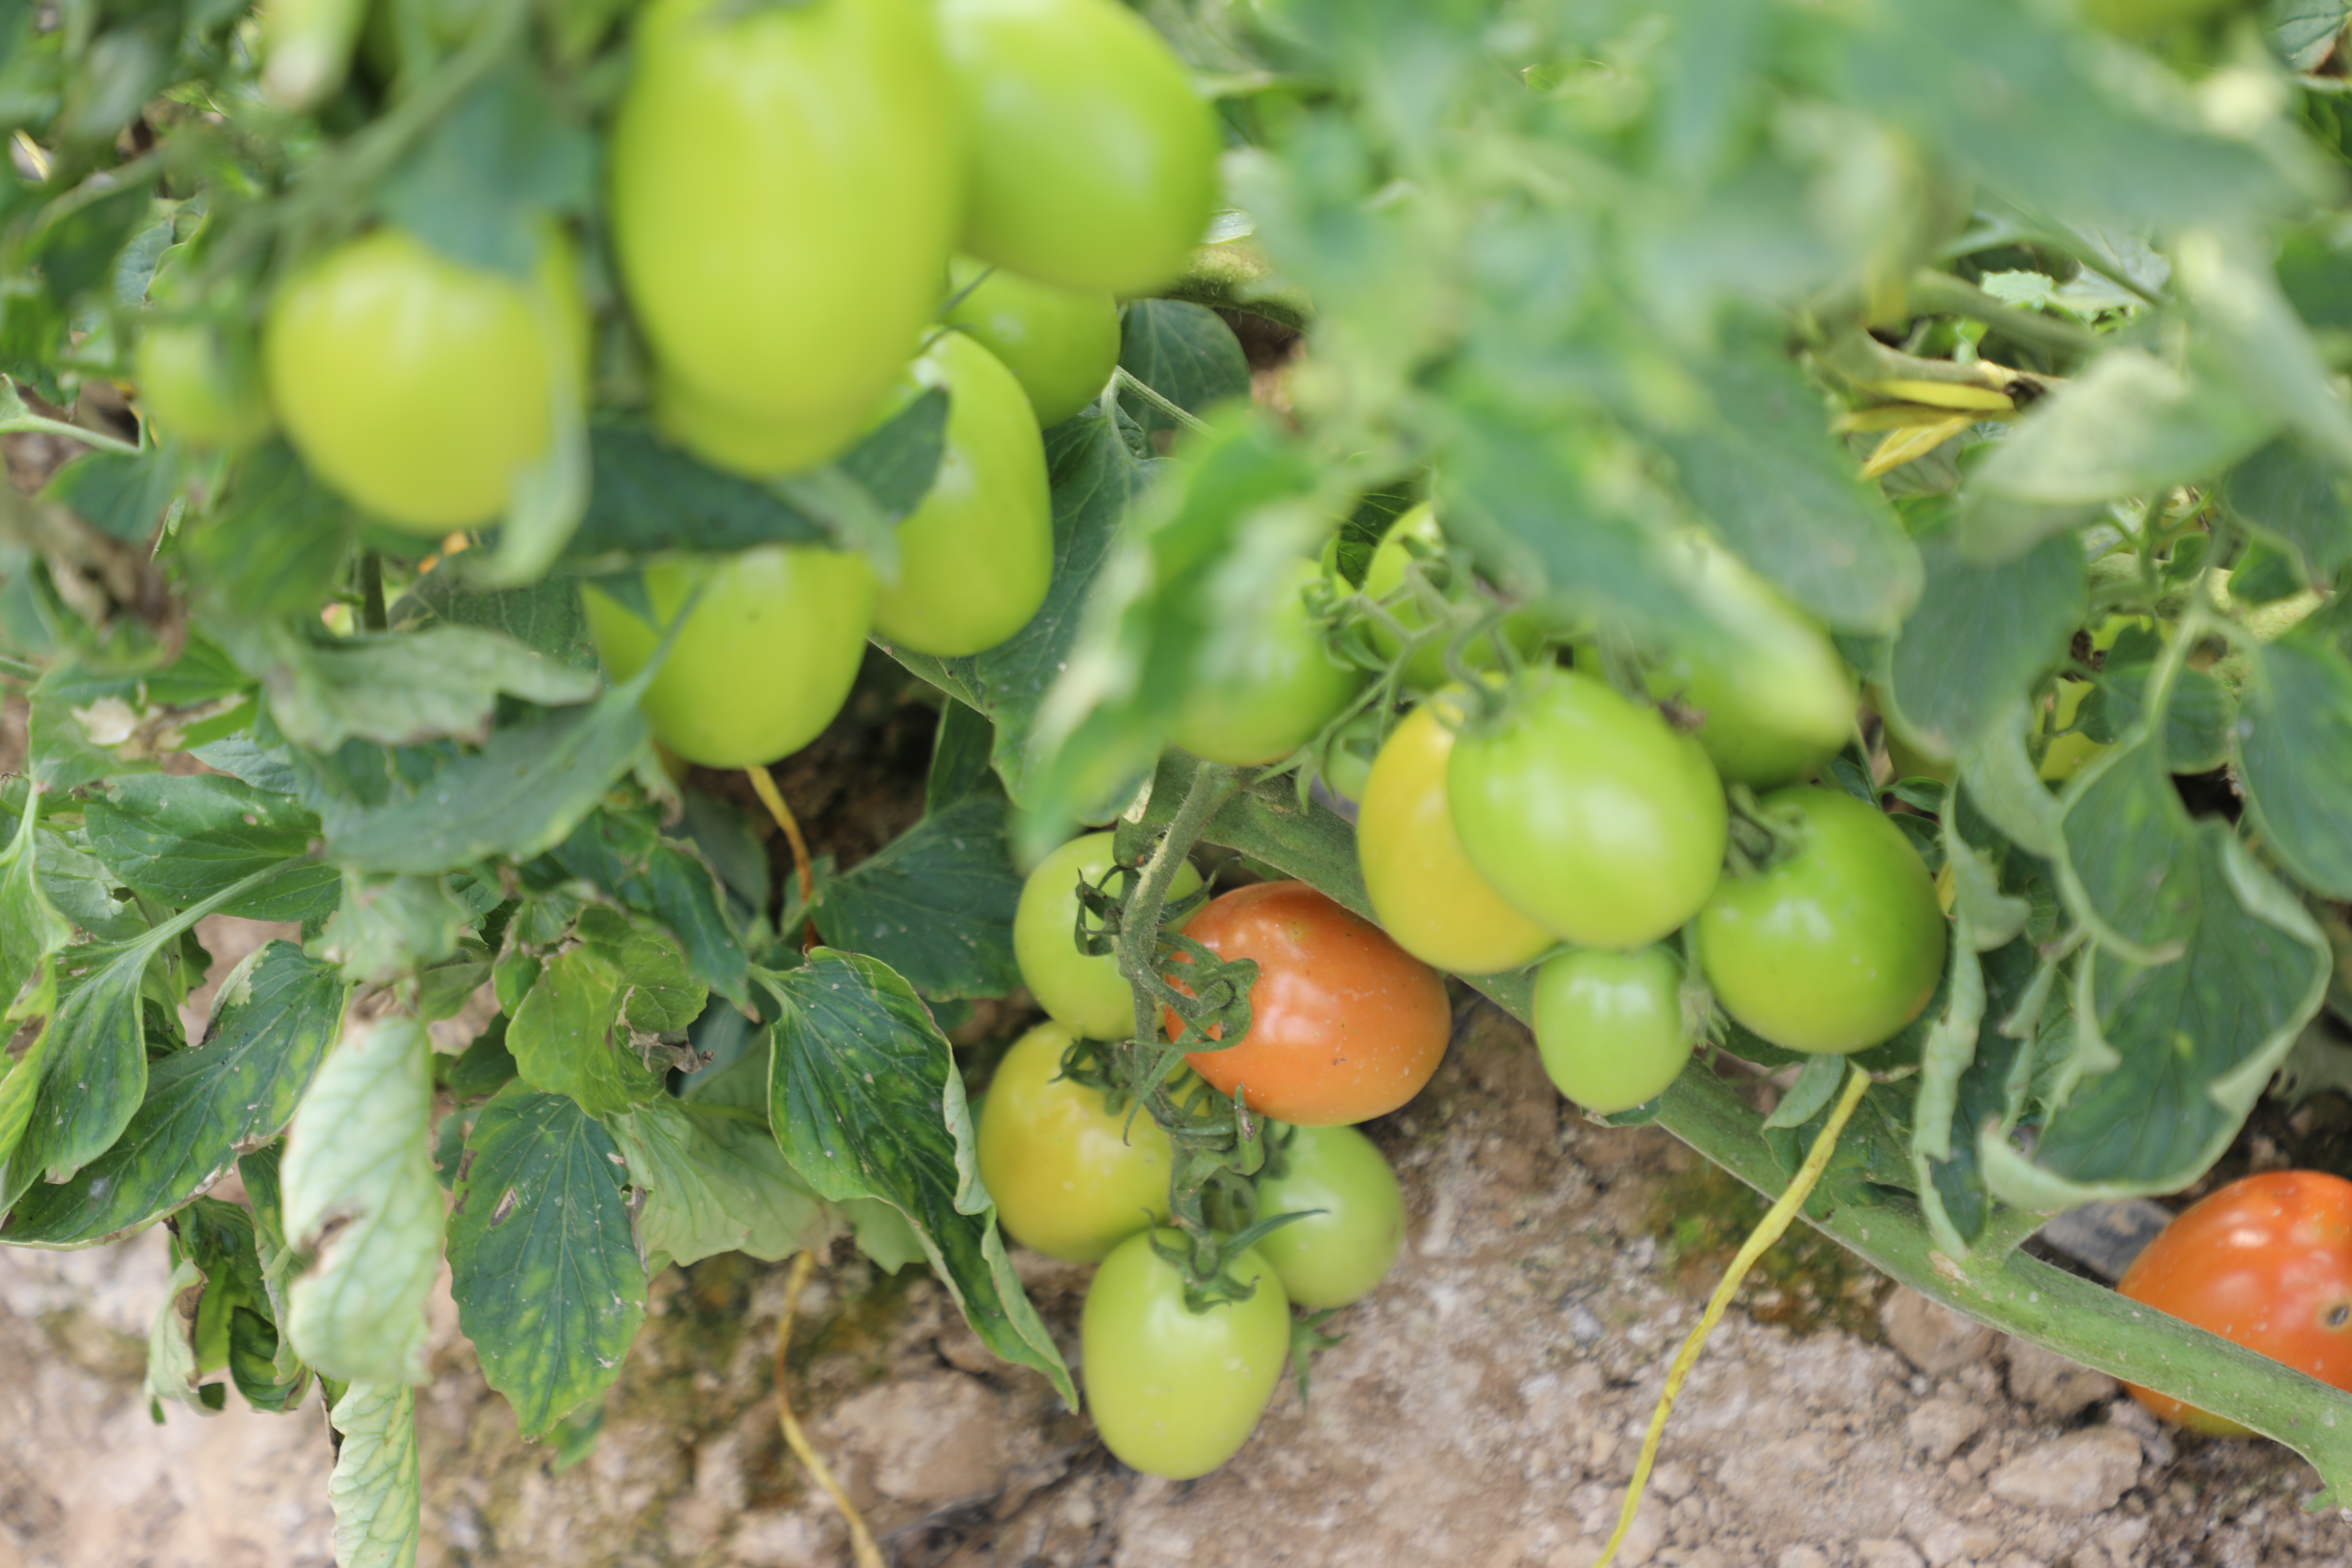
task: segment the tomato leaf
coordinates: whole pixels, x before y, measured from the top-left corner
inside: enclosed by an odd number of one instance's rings
[[[2246,796],[2267,845],[2306,886],[2337,900],[2352,899],[2352,663],[2334,648],[2296,633],[2270,645],[2249,645],[2251,670],[2238,745]]]
[[[582,910],[575,942],[549,957],[537,981],[512,1014],[506,1039],[521,1079],[534,1089],[572,1098],[591,1115],[618,1114],[650,1101],[663,1092],[664,1072],[646,1053],[654,1036],[682,1033],[703,1007],[706,989],[689,978],[685,955],[672,937],[653,924],[597,905]]]
[[[836,1214],[793,1172],[767,1126],[764,1109],[685,1103],[665,1095],[626,1115],[609,1119],[606,1124],[626,1160],[630,1184],[646,1195],[638,1229],[645,1251],[686,1265],[723,1251],[740,1251],[771,1261],[824,1245],[840,1226]]]
[[[55,841],[58,836],[37,831],[38,794],[26,783],[17,795],[17,818],[5,847],[0,849],[0,1023],[45,1015],[54,1003],[52,961],[72,937],[72,929],[53,903],[44,885],[44,840]],[[0,1152],[14,1142],[4,1113],[0,1110]],[[5,1074],[0,1074],[0,1108],[9,1103]]]
[[[143,1100],[113,1144],[62,1184],[36,1184],[24,1194],[0,1230],[0,1242],[59,1246],[91,1244],[134,1230],[188,1200],[226,1171],[238,1155],[275,1138],[286,1126],[338,1030],[345,994],[332,967],[306,958],[290,943],[272,941],[256,952],[223,980],[203,1044],[172,1053],[152,1065]]]
[[[232,653],[268,689],[273,720],[287,739],[317,751],[332,751],[352,738],[402,747],[446,736],[478,740],[488,734],[501,692],[549,706],[585,702],[600,686],[593,673],[554,661],[499,633],[463,626],[440,626],[396,636],[359,636],[329,647],[316,647],[282,628],[267,626],[225,636]]]
[[[2021,940],[1979,954],[1972,950],[1955,953],[1954,963],[1965,981],[1952,987],[1950,1001],[1925,1046],[1914,1101],[1910,1151],[1917,1178],[1916,1189],[1931,1231],[1949,1256],[1963,1259],[1991,1215],[1993,1201],[1979,1167],[1977,1134],[1989,1125],[2007,1130],[2012,1114],[2014,1078],[2021,1065],[2030,1070],[2040,1008],[2020,1013],[2042,971],[2033,945]],[[2013,1022],[2021,1028],[2021,1038],[2008,1032]]]
[[[2085,572],[2081,547],[2071,535],[2055,536],[2012,560],[1987,567],[1971,563],[1948,528],[1920,542],[1927,586],[1890,646],[1887,690],[1904,727],[1927,746],[1949,756],[1964,751],[2059,659],[2085,611]]]
[[[681,943],[695,978],[742,1007],[750,1003],[748,958],[740,935],[726,914],[713,869],[694,849],[660,837],[654,806],[649,802],[621,811],[609,805],[589,816],[548,858],[567,875],[589,882],[628,909],[660,921]]]
[[[566,1096],[539,1093],[518,1082],[484,1105],[468,1136],[450,1222],[449,1258],[461,1325],[478,1351],[486,1381],[510,1401],[525,1438],[543,1436],[563,1416],[609,1388],[644,1318],[646,1279],[624,1200],[625,1162],[604,1128]]]
[[[335,1399],[329,1417],[340,1438],[328,1490],[335,1519],[333,1545],[336,1563],[358,1568],[413,1568],[421,1535],[421,1475],[413,1388],[404,1383],[381,1384],[354,1382]]]
[[[927,816],[872,858],[825,882],[812,913],[827,944],[879,958],[932,1002],[1001,995],[1021,983],[1013,950],[1012,926],[1023,883],[1005,842],[1005,807],[1001,800],[976,795]]]
[[[270,794],[226,777],[148,774],[118,781],[107,797],[89,800],[85,805],[85,827],[96,855],[125,884],[174,907],[201,901],[270,865],[307,855],[320,830],[318,819],[287,795]],[[325,914],[341,898],[341,876],[331,864],[310,864],[292,870],[247,898],[221,907],[222,913],[257,920],[299,921]]]
[[[960,701],[943,703],[926,784],[926,814],[937,814],[974,795],[1002,796],[990,773],[990,759],[994,741],[994,728],[986,716]]]
[[[394,631],[406,632],[438,624],[469,627],[501,635],[564,666],[584,670],[597,668],[597,657],[574,580],[553,575],[528,586],[493,589],[471,582],[457,570],[429,573],[391,607],[389,621]]]
[[[138,1108],[147,1082],[147,1027],[142,991],[149,963],[163,942],[143,939],[128,944],[70,948],[58,954],[54,1009],[0,1087],[0,1208],[11,1208],[37,1179],[63,1180],[111,1146]]]
[[[174,448],[152,448],[135,454],[95,452],[78,457],[59,469],[41,492],[41,499],[68,506],[89,525],[129,543],[142,544],[152,536],[179,492],[183,480]]]
[[[1250,371],[1243,347],[1223,318],[1204,305],[1155,298],[1132,301],[1122,308],[1118,364],[1146,385],[1185,410],[1197,414],[1216,403],[1250,395]],[[1174,427],[1177,421],[1131,393],[1122,392],[1121,400],[1128,413],[1147,434]]]
[[[550,215],[582,210],[593,194],[597,149],[586,130],[572,121],[539,74],[518,61],[488,77],[441,117],[376,193],[385,216],[445,256],[470,266],[528,278],[537,262]]]
[[[2045,398],[2019,421],[2011,437],[1996,445],[1970,482],[2004,498],[2051,507],[2135,497],[2219,473],[2257,449],[2276,432],[2276,421],[2203,378],[2192,378],[2140,349],[2118,347],[2103,353],[2082,375]],[[2026,542],[1981,536],[1963,538],[1977,556],[1997,558]],[[1978,520],[1964,512],[1963,530]]]
[[[209,516],[185,521],[179,547],[205,611],[235,626],[256,620],[313,615],[337,586],[358,531],[350,506],[311,474],[285,441],[274,438],[245,458],[234,487]]]
[[[424,1306],[438,1268],[444,1228],[443,1205],[430,1158],[431,1044],[420,1021],[397,1016],[350,1026],[319,1071],[290,1125],[283,1164],[284,1226],[293,1244],[313,1256],[312,1267],[291,1285],[284,1331],[303,1360],[338,1382],[424,1382],[427,1328]]]
[[[1045,1373],[1075,1408],[1075,1387],[1049,1333],[1014,1275],[988,1193],[978,1179],[972,1121],[950,1047],[911,988],[877,960],[818,947],[804,963],[768,981],[783,1010],[771,1030],[774,1050],[770,1089],[771,1123],[786,1159],[820,1194],[835,1202],[874,1197],[888,1204],[912,1223],[937,1274],[954,1294],[975,1331],[996,1354]]]

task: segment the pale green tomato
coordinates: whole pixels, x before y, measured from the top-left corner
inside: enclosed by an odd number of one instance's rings
[[[1195,91],[1184,66],[1146,22],[1115,0],[940,0],[940,28],[961,114],[970,163],[962,247],[973,255],[1047,283],[1130,297],[1156,290],[1182,271],[1216,209],[1222,138],[1213,111]]]
[[[1671,950],[1653,946],[1631,953],[1580,949],[1548,959],[1537,971],[1533,994],[1534,1032],[1546,1071],[1563,1096],[1591,1111],[1608,1115],[1631,1109],[1662,1094],[1688,1063],[1696,1039],[1680,1005],[1682,966]]]
[[[263,360],[271,401],[292,443],[312,470],[362,508],[395,526],[427,534],[488,522],[504,513],[515,481],[551,451],[557,399],[582,400],[587,330],[569,245],[551,235],[533,279],[525,279],[451,261],[397,227],[385,226],[340,247],[296,275],[272,300],[263,332]]]
[[[1351,1126],[1298,1127],[1284,1153],[1286,1167],[1281,1176],[1257,1182],[1258,1215],[1320,1210],[1267,1233],[1254,1247],[1272,1265],[1293,1305],[1313,1310],[1340,1307],[1357,1300],[1378,1286],[1394,1262],[1404,1239],[1405,1219],[1402,1189],[1389,1163],[1369,1139]]]
[[[845,701],[865,651],[874,592],[871,569],[864,556],[810,546],[761,546],[732,556],[650,565],[643,573],[648,600],[661,626],[669,625],[698,585],[703,590],[667,658],[641,703],[656,742],[688,762],[718,769],[766,763],[800,749],[824,731]],[[660,640],[660,630],[593,584],[583,585],[583,602],[607,673],[624,682],[645,666]]]
[[[1383,537],[1368,567],[1361,592],[1377,600],[1404,586],[1406,570],[1414,559],[1405,541],[1419,542],[1433,553],[1444,551],[1444,542],[1430,504],[1423,501],[1399,517]],[[1417,693],[1435,690],[1451,680],[1444,641],[1424,645],[1405,667],[1405,688]],[[1532,657],[1541,644],[1541,630],[1534,617],[1522,611],[1507,616],[1498,629],[1523,658]],[[1492,637],[1480,637],[1464,647],[1465,660],[1474,671],[1494,668],[1498,661]],[[1391,607],[1389,613],[1410,632],[1428,625],[1429,615],[1410,597]],[[1392,659],[1403,646],[1396,637],[1376,624],[1368,632],[1375,647]]]
[[[1363,684],[1364,673],[1340,663],[1327,651],[1316,631],[1306,600],[1306,589],[1324,577],[1318,563],[1302,559],[1291,563],[1277,579],[1259,621],[1241,632],[1238,647],[1213,668],[1202,669],[1186,695],[1169,735],[1171,742],[1202,760],[1234,765],[1254,765],[1277,761],[1310,740],[1345,707]]]
[[[1017,380],[983,346],[961,333],[948,331],[912,365],[907,396],[924,387],[944,387],[950,395],[944,447],[929,491],[898,528],[898,579],[879,587],[875,606],[875,630],[888,643],[946,658],[974,654],[1003,641],[1024,626],[1045,600],[1055,563],[1052,510],[1045,457],[1036,420]]]
[[[977,1136],[978,1168],[1007,1235],[1035,1252],[1066,1262],[1097,1262],[1126,1237],[1167,1219],[1171,1158],[1170,1140],[1148,1113],[1112,1115],[1099,1091],[1059,1077],[1064,1054],[1076,1039],[1069,1029],[1050,1020],[1028,1031],[1003,1057],[982,1102]]]
[[[1048,855],[1026,878],[1015,914],[1013,935],[1016,961],[1025,984],[1038,1003],[1056,1021],[1089,1039],[1131,1038],[1135,1025],[1133,995],[1112,954],[1088,955],[1076,945],[1078,880],[1098,883],[1114,863],[1113,834],[1100,831],[1075,838]],[[1179,868],[1171,888],[1171,901],[1198,889],[1202,879],[1189,863]]]
[[[950,292],[971,289],[942,319],[977,339],[1013,372],[1028,395],[1039,425],[1050,426],[1075,416],[1099,396],[1117,363],[1122,341],[1118,304],[1108,292],[1075,290],[1036,281],[999,267],[972,288],[986,264],[961,255],[951,261]]]
[[[636,25],[634,67],[607,141],[613,245],[632,309],[657,363],[656,413],[664,428],[708,462],[756,476],[805,468],[830,459],[854,441],[901,374],[934,310],[957,216],[961,154],[930,8],[918,0],[812,0],[793,5],[739,6],[723,0],[653,0]]]
[[[276,426],[251,342],[236,341],[210,324],[188,322],[149,325],[140,339],[134,363],[141,408],[163,434],[200,446],[239,448],[258,441]]]

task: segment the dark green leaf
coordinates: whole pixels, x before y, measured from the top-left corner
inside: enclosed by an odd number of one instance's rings
[[[1176,300],[1135,300],[1122,308],[1119,365],[1146,385],[1189,412],[1197,413],[1220,401],[1248,397],[1251,375],[1243,347],[1223,318],[1206,307]],[[1122,395],[1129,413],[1147,433],[1174,426],[1175,421],[1131,393]]]
[[[1012,923],[1023,884],[1005,843],[1005,805],[990,796],[974,796],[925,818],[877,854],[824,884],[813,913],[826,943],[881,959],[929,1000],[999,996],[1021,982],[1012,946]]]
[[[152,448],[136,455],[99,452],[80,457],[59,470],[42,492],[43,499],[65,504],[93,527],[128,543],[143,545],[153,534],[180,489],[182,479],[175,455],[167,449]]]
[[[593,884],[628,909],[657,919],[681,942],[695,978],[740,1005],[749,1005],[748,958],[741,940],[721,907],[719,889],[710,867],[690,848],[659,837],[652,805],[644,805],[623,815],[609,806],[587,817],[550,857],[568,875]]]
[[[2069,534],[2055,535],[2012,560],[1984,567],[1967,559],[1954,531],[1947,530],[1921,541],[1927,587],[1891,646],[1888,692],[1906,728],[1936,751],[1955,755],[1985,731],[1995,717],[2018,701],[2060,658],[2085,612],[2086,571],[2080,544]]]
[[[550,956],[535,984],[513,1013],[506,1041],[521,1079],[533,1088],[571,1097],[593,1115],[621,1114],[662,1094],[665,1079],[646,1053],[658,1035],[683,1034],[705,1004],[705,989],[689,979],[686,958],[673,939],[660,929],[597,905],[581,911],[576,942]]]
[[[493,589],[476,584],[457,571],[436,571],[425,576],[391,610],[390,624],[398,632],[436,623],[471,627],[500,634],[563,665],[585,671],[597,668],[597,657],[574,580],[554,575],[522,588]]]
[[[2165,711],[2165,764],[2174,773],[2197,773],[2221,766],[2230,752],[2237,714],[2229,689],[2210,672],[2188,667],[2178,672]],[[2076,720],[2088,737],[2105,743],[2127,735],[2144,720],[2142,699],[2154,667],[2141,663],[2119,665],[2110,662],[2095,689],[2084,699]]]
[[[990,759],[994,741],[994,729],[985,715],[952,699],[942,705],[926,788],[926,812],[937,813],[973,795],[997,793],[990,775]]]
[[[593,195],[596,147],[586,129],[572,122],[537,74],[517,64],[491,76],[442,116],[377,194],[386,216],[453,260],[520,277],[530,276],[544,244],[543,227],[552,214],[582,210]]]
[[[525,1438],[542,1436],[562,1416],[609,1388],[644,1317],[646,1282],[624,1199],[625,1168],[620,1151],[602,1126],[564,1096],[536,1093],[516,1083],[484,1106],[470,1135],[450,1223],[448,1254],[461,1326],[479,1354],[485,1379],[510,1401]]]
[[[2245,795],[2268,847],[2301,882],[2335,899],[2352,899],[2352,666],[2339,651],[2297,633],[2252,648],[2243,723],[2238,737]]]
[[[1001,1357],[1045,1372],[1066,1401],[1076,1405],[1075,1388],[1049,1334],[1013,1274],[988,1194],[977,1177],[973,1126],[951,1049],[910,987],[876,960],[820,948],[772,983],[784,1011],[772,1028],[775,1053],[771,1076],[771,1123],[788,1161],[821,1195],[836,1202],[876,1197],[897,1208],[918,1230],[937,1273],[957,1298],[977,1334]]]
[[[286,795],[270,794],[226,777],[148,774],[118,781],[110,798],[91,800],[85,808],[87,830],[96,854],[122,882],[175,907],[201,901],[274,863],[304,856],[320,832],[318,819]],[[299,921],[325,914],[341,897],[341,874],[331,864],[301,866],[235,903],[221,906],[221,913],[258,920]]]
[[[2330,581],[2352,557],[2352,512],[2341,471],[2299,442],[2283,437],[2262,447],[2225,474],[2216,491],[2228,513],[2294,553],[2309,581]]]
[[[60,304],[70,304],[78,295],[110,285],[115,258],[134,232],[146,222],[153,197],[150,186],[140,181],[109,189],[93,181],[82,189],[98,193],[88,199],[69,198],[71,205],[34,232],[26,258],[37,264],[49,296]]]
[[[247,635],[222,631],[240,663],[261,679],[269,696],[273,719],[287,739],[315,751],[332,751],[352,738],[404,747],[443,737],[479,741],[489,731],[502,692],[541,705],[576,704],[593,697],[600,684],[592,671],[557,662],[499,633],[468,626],[442,625],[400,635],[362,635],[322,647],[275,626],[254,627]]]
[[[914,396],[837,461],[838,469],[869,496],[884,518],[896,520],[913,510],[929,490],[945,450],[950,396],[945,387],[932,387]]]
[[[128,945],[68,949],[58,954],[55,1009],[0,1086],[0,1209],[11,1208],[36,1180],[62,1181],[110,1147],[137,1110],[145,1091],[148,1072],[146,1023],[142,994],[143,978],[157,944],[144,940]]]
[[[356,532],[350,508],[340,497],[315,479],[285,441],[273,440],[246,458],[234,488],[212,517],[186,527],[178,546],[215,613],[239,624],[257,619],[314,615],[340,581]]]

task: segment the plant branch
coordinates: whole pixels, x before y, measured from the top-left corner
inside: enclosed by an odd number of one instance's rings
[[[804,1250],[796,1255],[789,1275],[774,1352],[774,1395],[779,1422],[786,1444],[843,1515],[851,1535],[854,1561],[858,1568],[885,1568],[885,1561],[856,1507],[802,1429],[790,1402],[788,1355],[794,1320],[803,1289],[814,1266],[814,1253]]]
[[[1208,429],[1206,423],[1137,378],[1123,367],[1115,367],[1111,380],[1111,390],[1130,389],[1158,411],[1187,429],[1198,433]]]

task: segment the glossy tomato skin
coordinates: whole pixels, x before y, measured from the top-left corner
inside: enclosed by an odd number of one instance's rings
[[[141,408],[164,434],[199,446],[240,448],[262,439],[276,426],[257,357],[249,342],[239,343],[208,322],[178,322],[150,325],[139,339],[134,368]]]
[[[1050,426],[1074,416],[1099,396],[1118,362],[1121,340],[1118,307],[1108,292],[1072,289],[1035,280],[1003,268],[992,269],[972,258],[957,256],[950,265],[950,290],[963,295],[942,318],[982,344],[1013,373],[1028,396],[1039,426]]]
[[[1052,1018],[1085,1038],[1130,1039],[1135,1025],[1133,994],[1112,954],[1090,955],[1078,951],[1074,941],[1078,906],[1075,889],[1079,879],[1097,884],[1114,864],[1114,835],[1108,831],[1082,835],[1054,850],[1026,877],[1015,914],[1013,934],[1016,961],[1025,985]],[[1171,887],[1171,901],[1200,888],[1200,874],[1188,863],[1179,868]]]
[[[962,247],[974,256],[1048,283],[1129,297],[1151,292],[1182,272],[1216,208],[1222,138],[1210,107],[1194,92],[1184,67],[1149,25],[1114,0],[940,0],[940,28],[957,96],[970,160]]]
[[[1364,683],[1364,675],[1332,658],[1317,636],[1306,597],[1307,590],[1324,577],[1318,563],[1301,559],[1286,565],[1261,616],[1234,658],[1222,668],[1202,671],[1185,698],[1169,734],[1171,742],[1203,760],[1240,766],[1275,763],[1312,739],[1346,707]]]
[[[958,144],[933,22],[922,0],[818,0],[789,6],[735,7],[721,0],[653,0],[636,26],[635,64],[607,142],[613,247],[630,302],[657,364],[656,416],[667,432],[709,463],[754,476],[797,470],[825,462],[851,445],[900,375],[935,308],[957,216]]]
[[[2269,1357],[2336,1388],[2352,1390],[2352,1182],[2324,1173],[2283,1170],[2249,1176],[2217,1190],[2178,1215],[2129,1265],[2116,1286],[2118,1293]],[[2151,1390],[2126,1384],[2138,1402],[2161,1417],[2211,1435],[2243,1436],[2247,1428]]]
[[[1099,1091],[1057,1077],[1074,1035],[1050,1020],[1031,1029],[1006,1052],[982,1102],[977,1136],[978,1167],[1006,1234],[1035,1252],[1066,1262],[1097,1263],[1127,1237],[1167,1219],[1171,1152],[1167,1136],[1148,1113],[1129,1119],[1108,1112]]]
[[[1440,968],[1474,975],[1516,970],[1532,962],[1554,943],[1551,935],[1507,902],[1468,861],[1454,830],[1447,779],[1454,737],[1439,711],[1448,700],[1442,694],[1412,710],[1391,733],[1375,759],[1359,806],[1356,844],[1367,893],[1381,925],[1407,953]]]
[[[738,768],[772,762],[809,743],[829,724],[845,700],[862,659],[874,593],[872,570],[863,556],[811,546],[761,546],[733,556],[649,565],[643,571],[648,599],[662,626],[675,617],[697,585],[704,589],[683,632],[641,701],[656,741],[687,761],[712,768]],[[646,664],[661,637],[656,627],[592,584],[583,586],[583,605],[605,668],[614,681],[626,680]]]
[[[1252,1110],[1298,1126],[1346,1125],[1384,1114],[1408,1102],[1433,1075],[1449,1040],[1451,1019],[1444,985],[1438,975],[1372,925],[1303,883],[1285,881],[1240,888],[1210,901],[1185,931],[1223,960],[1253,959],[1260,967],[1251,995],[1252,1021],[1247,1037],[1229,1048],[1190,1054],[1188,1061],[1219,1092],[1230,1096],[1238,1086]],[[1179,1026],[1172,1011],[1165,1021],[1172,1036]],[[1181,984],[1181,963],[1170,975]]]
[[[1703,973],[1727,1012],[1757,1035],[1789,1050],[1839,1055],[1879,1044],[1914,1019],[1931,998],[1942,972],[1948,932],[1932,879],[1909,842],[1883,812],[1840,789],[1801,784],[1763,796],[1765,808],[1792,807],[1802,816],[1803,848],[1753,879],[1725,877],[1696,924]]]
[[[271,301],[263,332],[263,362],[269,395],[289,437],[312,470],[362,509],[398,527],[430,535],[493,521],[504,512],[515,479],[550,452],[557,399],[582,401],[587,326],[568,244],[550,233],[536,274],[528,280],[446,259],[403,229],[385,226],[334,249],[290,279]]]
[[[1105,1444],[1123,1463],[1146,1473],[1181,1481],[1208,1473],[1240,1451],[1270,1401],[1289,1346],[1291,1319],[1282,1286],[1274,1269],[1254,1248],[1231,1261],[1232,1274],[1256,1286],[1250,1299],[1193,1313],[1184,1306],[1181,1271],[1152,1251],[1152,1237],[1181,1240],[1180,1232],[1141,1232],[1120,1244],[1101,1264],[1089,1285],[1081,1318],[1081,1355],[1087,1403]]]
[[[942,456],[929,491],[898,528],[898,578],[878,588],[873,618],[877,634],[899,647],[941,657],[962,657],[993,647],[1021,630],[1043,603],[1051,580],[1054,552],[1051,503],[1043,445],[1029,402],[1013,374],[971,337],[945,331],[913,365],[907,396],[930,386],[945,387],[950,398]]]
[[[1456,742],[1447,769],[1453,819],[1469,863],[1514,907],[1559,939],[1581,946],[1628,950],[1646,945],[1683,924],[1705,901],[1719,875],[1728,827],[1721,784],[1696,742],[1674,731],[1656,710],[1633,703],[1591,676],[1547,668],[1522,673],[1500,722],[1466,731]]]
[[[1592,1112],[1612,1114],[1641,1105],[1664,1092],[1688,1063],[1696,1037],[1681,1006],[1682,965],[1670,949],[1655,946],[1629,953],[1587,949],[1563,952],[1547,960],[1537,971],[1533,994],[1533,1029],[1547,1073],[1562,1095]]]
[[[1443,551],[1445,542],[1429,502],[1421,502],[1399,517],[1381,541],[1367,568],[1361,592],[1374,599],[1384,598],[1404,585],[1406,571],[1414,559],[1406,541],[1417,542],[1432,552]],[[1418,650],[1405,668],[1402,680],[1407,689],[1417,692],[1434,691],[1451,680],[1444,643],[1433,642]],[[1541,643],[1541,630],[1534,616],[1517,611],[1505,618],[1499,630],[1523,658],[1532,657]],[[1464,658],[1474,671],[1495,668],[1497,658],[1492,637],[1480,637],[1465,646]],[[1417,630],[1428,624],[1429,615],[1409,596],[1390,608],[1390,613],[1407,631]],[[1403,643],[1375,622],[1369,634],[1375,647],[1392,658],[1401,651]]]
[[[1262,1237],[1254,1248],[1275,1268],[1292,1304],[1314,1310],[1345,1306],[1370,1293],[1386,1276],[1402,1247],[1406,1229],[1402,1189],[1388,1161],[1363,1133],[1351,1127],[1297,1128],[1284,1153],[1286,1168],[1279,1177],[1259,1179],[1256,1188],[1259,1217],[1320,1209]]]

